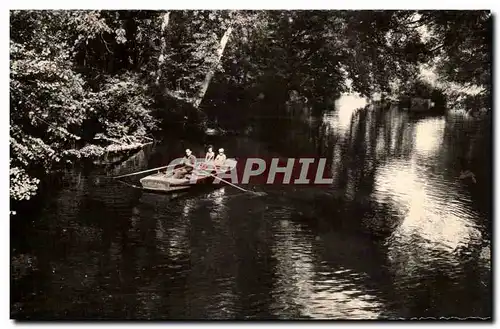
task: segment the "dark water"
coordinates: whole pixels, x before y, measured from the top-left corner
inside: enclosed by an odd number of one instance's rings
[[[276,119],[255,119],[252,123],[252,136],[222,139],[230,156],[266,155],[295,156],[315,154],[331,158],[334,182],[331,187],[299,188],[276,186],[255,186],[267,196],[250,195],[228,186],[172,200],[164,196],[142,193],[101,177],[103,171],[75,170],[65,174],[63,187],[46,194],[39,209],[14,217],[12,223],[12,260],[11,315],[20,319],[75,318],[136,319],[293,319],[300,318],[365,319],[427,317],[490,317],[492,312],[490,266],[491,214],[490,119],[476,119],[454,114],[438,117],[417,118],[395,110],[382,111],[372,110],[352,112],[352,104],[343,99],[337,103],[337,110],[315,118],[303,113],[294,120]],[[187,144],[165,144],[141,152],[107,174],[126,173],[163,164],[180,152]],[[475,183],[471,178],[459,179],[462,169],[475,173]],[[221,138],[204,140],[221,146]]]

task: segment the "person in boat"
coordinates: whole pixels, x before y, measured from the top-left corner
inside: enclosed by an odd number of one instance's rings
[[[183,158],[181,163],[182,167],[176,170],[174,176],[176,178],[182,178],[186,176],[188,174],[192,172],[196,164],[196,158],[192,153],[191,149],[186,149],[186,154]]]
[[[213,146],[211,145],[209,145],[207,151],[205,158],[205,163],[208,163],[214,161],[215,157],[215,153],[213,151]]]
[[[209,145],[207,150],[204,163],[203,162],[200,166],[200,169],[206,169],[210,167],[213,167],[213,163],[215,158],[215,154],[213,151],[213,146],[211,145]]]
[[[214,162],[216,167],[219,167],[225,164],[226,159],[226,155],[224,153],[224,149],[222,148],[218,149],[219,153],[216,157]]]

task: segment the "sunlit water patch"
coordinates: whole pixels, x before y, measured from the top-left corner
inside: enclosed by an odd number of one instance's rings
[[[353,115],[356,111],[365,107],[368,103],[366,99],[362,97],[358,96],[354,94],[347,94],[343,95],[335,101],[335,112],[328,112],[324,114],[323,121],[328,123],[328,125],[332,127],[337,134],[341,135],[345,135],[349,130],[351,124],[351,120]]]

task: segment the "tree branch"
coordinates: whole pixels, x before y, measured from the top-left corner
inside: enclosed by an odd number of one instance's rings
[[[444,43],[438,46],[433,49],[429,50],[429,52],[435,52],[435,51],[440,49],[444,47],[445,45]]]
[[[102,33],[100,33],[100,36],[102,40],[105,45],[105,46],[109,53],[112,53],[109,49],[107,45],[107,43],[104,39],[102,35]]]

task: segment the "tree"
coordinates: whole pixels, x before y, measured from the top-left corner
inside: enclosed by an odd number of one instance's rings
[[[81,157],[80,148],[93,139],[96,134],[102,133],[111,137],[122,137],[128,134],[141,136],[154,129],[155,123],[146,109],[150,102],[147,91],[140,81],[140,72],[111,77],[124,68],[131,70],[138,68],[124,63],[123,58],[112,56],[110,48],[116,50],[126,42],[126,31],[120,28],[128,21],[118,15],[103,15],[95,11],[12,11],[11,16],[11,42],[10,46],[11,66],[10,96],[11,100],[10,134],[11,154],[11,197],[16,200],[27,199],[33,194],[43,172],[50,172],[54,165],[71,156]],[[85,123],[94,119],[101,122],[100,129],[88,138],[83,138]],[[114,36],[114,41],[110,42],[110,36]]]
[[[490,96],[492,52],[492,17],[490,11],[422,11],[420,20],[425,23],[429,30],[430,37],[428,42],[429,52],[436,60],[435,65],[438,76],[449,92],[455,94],[455,98],[462,97],[464,103],[469,103],[473,100],[474,108],[491,108]],[[473,90],[467,93],[467,89]]]

